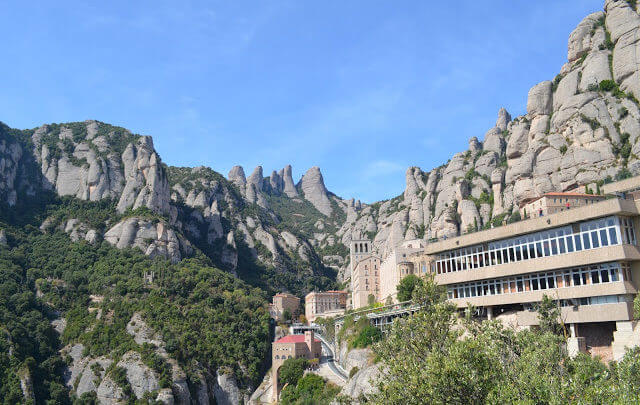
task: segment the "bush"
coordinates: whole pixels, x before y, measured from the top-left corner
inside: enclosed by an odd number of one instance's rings
[[[360,369],[356,366],[354,366],[349,372],[349,379],[353,378],[353,377],[359,370]]]
[[[328,383],[320,376],[313,374],[308,374],[301,378],[296,386],[289,386],[283,390],[281,397],[281,402],[283,405],[292,404],[318,404],[331,403],[332,399],[338,394],[339,390],[335,385]]]
[[[374,343],[382,339],[382,332],[377,328],[373,326],[369,325],[362,330],[353,341],[351,346],[354,348],[365,348],[370,346]]]

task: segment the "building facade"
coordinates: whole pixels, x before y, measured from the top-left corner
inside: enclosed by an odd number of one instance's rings
[[[276,321],[280,321],[285,320],[284,317],[285,312],[288,312],[294,320],[300,312],[300,299],[292,294],[286,293],[278,293],[272,297],[272,302],[269,307],[270,314]]]
[[[352,295],[352,305],[354,309],[362,308],[368,305],[372,299],[375,303],[380,300],[380,271],[381,259],[377,256],[371,254],[359,260],[352,273],[351,281]]]
[[[638,245],[638,230],[640,226],[640,200],[635,200],[627,195],[593,202],[546,216],[529,219],[493,229],[464,235],[428,245],[423,252],[412,256],[414,262],[426,261],[438,284],[446,286],[449,300],[462,309],[472,303],[478,310],[478,315],[490,318],[507,313],[517,326],[526,327],[538,325],[537,306],[545,294],[556,301],[560,308],[561,320],[570,329],[569,351],[585,350],[590,345],[590,330],[608,331],[613,358],[618,360],[624,353],[624,347],[640,341],[640,329],[633,320],[633,300],[640,284],[640,249]]]
[[[272,379],[273,399],[277,400],[282,388],[278,382],[279,370],[283,363],[288,359],[295,358],[320,359],[321,355],[321,344],[320,340],[316,339],[313,331],[307,331],[302,335],[287,335],[272,343]]]
[[[350,271],[352,276],[358,262],[364,258],[373,254],[371,241],[366,239],[359,239],[350,241]]]
[[[379,302],[387,304],[397,303],[397,286],[402,278],[410,274],[414,274],[418,275],[426,273],[427,269],[426,261],[416,261],[415,265],[409,258],[415,254],[423,251],[426,245],[426,241],[418,239],[407,241],[397,248],[383,260],[380,266],[380,291],[378,297]]]
[[[305,316],[309,322],[314,322],[317,317],[330,317],[344,314],[347,304],[348,293],[345,291],[326,291],[324,292],[311,292],[305,296]]]
[[[599,195],[565,192],[551,192],[546,193],[541,196],[524,202],[519,208],[521,218],[534,218],[580,207],[598,202],[604,200],[606,196]]]

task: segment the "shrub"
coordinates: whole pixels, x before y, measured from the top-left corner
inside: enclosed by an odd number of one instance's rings
[[[356,366],[354,366],[349,372],[349,378],[351,379],[359,370],[360,369]]]
[[[567,146],[566,145],[562,145],[559,149],[560,153],[563,155],[565,154],[567,150]]]
[[[602,91],[610,91],[614,90],[617,86],[616,82],[612,80],[604,80],[599,83],[599,89]]]
[[[370,346],[374,343],[382,339],[382,332],[377,328],[373,326],[369,325],[364,328],[357,336],[352,343],[352,348],[365,348]]]

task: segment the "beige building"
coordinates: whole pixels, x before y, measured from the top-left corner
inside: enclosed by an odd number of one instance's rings
[[[313,322],[317,317],[330,317],[344,314],[346,309],[348,293],[345,291],[326,291],[324,292],[312,292],[306,295],[305,300],[305,316],[309,322]]]
[[[541,216],[553,214],[591,204],[604,200],[606,196],[589,194],[566,192],[550,192],[533,199],[526,200],[520,205],[519,210],[521,218],[536,218]]]
[[[321,355],[321,340],[315,339],[313,331],[308,331],[301,335],[287,335],[272,343],[272,379],[273,399],[277,401],[282,387],[278,383],[279,369],[286,360],[293,358],[320,359]]]
[[[640,176],[634,182],[624,181],[624,188],[609,184],[607,192],[620,194],[596,201],[589,199],[583,205],[492,229],[463,235],[427,245],[423,252],[410,255],[407,261],[413,263],[414,269],[425,262],[438,283],[447,287],[448,298],[462,310],[472,303],[478,310],[478,315],[489,318],[506,316],[519,327],[535,326],[539,323],[536,307],[545,294],[555,300],[560,307],[562,320],[570,331],[569,350],[574,353],[595,346],[608,348],[610,356],[615,359],[621,358],[625,347],[640,344],[640,328],[633,319],[633,300],[640,285],[640,249],[638,245],[638,230],[640,226],[640,200],[635,200],[640,183]],[[407,266],[401,262],[398,267]]]
[[[357,263],[352,274],[351,282],[352,294],[352,305],[355,310],[368,305],[370,300],[370,295],[376,303],[380,297],[380,271],[381,259],[377,256],[371,254],[361,259]]]
[[[382,303],[397,303],[397,286],[402,278],[410,274],[424,274],[427,270],[426,261],[416,261],[416,264],[409,260],[411,256],[423,251],[426,245],[424,240],[419,239],[415,240],[406,241],[389,255],[382,262],[380,266],[380,291],[378,295],[377,300]]]
[[[352,276],[358,262],[364,258],[373,254],[371,241],[366,239],[360,239],[356,240],[352,240],[350,243],[350,271]]]
[[[271,317],[278,321],[284,320],[284,314],[287,310],[291,315],[294,320],[299,313],[300,302],[299,298],[291,294],[287,293],[278,293],[272,297],[272,302],[269,306],[269,310]]]

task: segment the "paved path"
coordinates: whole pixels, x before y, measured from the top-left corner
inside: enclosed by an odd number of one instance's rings
[[[324,355],[320,361],[321,369],[323,364],[326,364],[331,371],[341,380],[343,384],[348,380],[348,376],[346,372],[339,364],[334,361],[334,355],[333,351],[327,341],[321,336],[321,335],[317,334],[314,336],[318,337],[322,344],[322,350]]]

